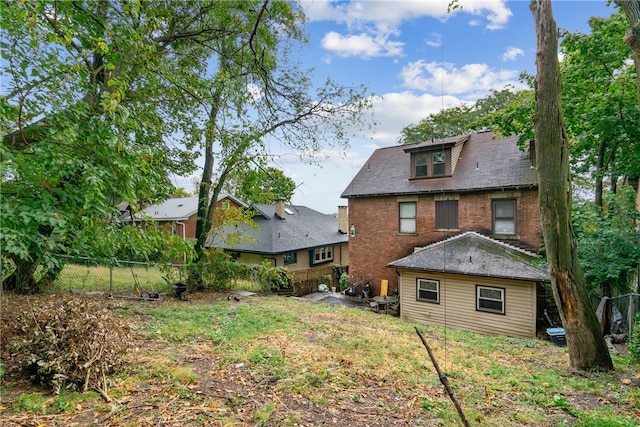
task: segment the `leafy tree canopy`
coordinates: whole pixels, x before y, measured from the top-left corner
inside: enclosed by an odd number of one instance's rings
[[[265,168],[250,169],[240,173],[235,173],[228,178],[224,189],[229,193],[248,203],[268,204],[272,203],[276,200],[291,200],[294,194],[296,188],[296,184],[292,179],[285,175],[283,171],[274,167],[269,166]]]
[[[574,204],[572,214],[579,259],[584,272],[585,282],[590,295],[597,297],[633,292],[632,280],[635,276],[640,260],[640,231],[637,226],[640,216],[635,203],[635,190],[630,186],[624,186],[618,194],[610,193],[605,193],[605,202],[602,208],[589,201],[581,201]]]
[[[486,119],[498,111],[503,111],[519,103],[522,99],[521,92],[515,92],[510,88],[505,88],[501,90],[493,90],[484,98],[478,100],[472,105],[463,105],[446,109],[428,116],[416,125],[409,125],[402,129],[399,141],[405,144],[438,139],[465,134],[486,128],[491,123]]]

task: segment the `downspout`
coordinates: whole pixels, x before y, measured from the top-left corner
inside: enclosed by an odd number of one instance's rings
[[[182,222],[178,221],[176,221],[176,224],[182,226],[182,239],[185,240],[186,238],[186,224]],[[183,264],[186,264],[186,252],[183,252]]]

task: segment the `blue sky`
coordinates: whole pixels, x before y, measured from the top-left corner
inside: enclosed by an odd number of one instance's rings
[[[348,152],[327,149],[320,167],[301,163],[292,155],[279,157],[274,166],[279,167],[299,185],[292,203],[306,206],[324,213],[337,212],[337,205],[347,205],[347,200],[339,198],[342,192],[375,149],[396,144],[402,128],[440,110],[484,97],[492,89],[499,90],[508,85],[518,88],[523,87],[517,79],[521,71],[535,72],[535,35],[529,1],[461,0],[462,9],[447,15],[448,0],[378,1],[367,0],[353,1],[301,0],[308,17],[309,44],[300,51],[300,58],[305,68],[315,68],[314,80],[320,83],[329,77],[346,86],[364,84],[373,96],[373,109],[366,112],[378,123],[375,128],[352,139]],[[589,32],[588,19],[592,16],[609,17],[615,8],[605,1],[566,1],[552,1],[557,26],[571,31]]]

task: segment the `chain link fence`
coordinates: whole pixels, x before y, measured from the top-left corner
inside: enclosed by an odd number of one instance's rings
[[[63,257],[64,265],[53,281],[46,289],[52,291],[63,291],[93,293],[104,293],[134,296],[138,297],[152,293],[174,293],[173,285],[186,279],[188,266],[180,264],[163,264],[149,263],[121,260],[116,260],[110,263],[106,263],[87,257]],[[14,267],[10,262],[3,263],[2,274],[3,281],[12,273]],[[38,279],[43,275],[36,270],[35,278]]]
[[[605,334],[609,333],[614,334],[622,334],[631,337],[634,327],[638,327],[635,323],[636,314],[640,307],[640,294],[634,293],[627,294],[614,297],[606,297],[602,299],[597,309],[597,313],[604,330]]]

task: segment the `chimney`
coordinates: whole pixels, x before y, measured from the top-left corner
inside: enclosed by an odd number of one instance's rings
[[[529,141],[529,156],[531,163],[531,167],[535,167],[537,166],[536,159],[536,151],[535,142],[536,141],[533,140]]]
[[[338,206],[338,231],[343,234],[347,234],[348,232],[348,213],[347,206]]]
[[[285,201],[281,199],[279,199],[275,201],[275,215],[281,219],[282,220],[286,219],[285,218]]]

